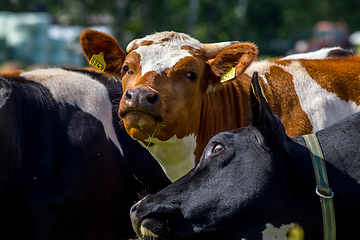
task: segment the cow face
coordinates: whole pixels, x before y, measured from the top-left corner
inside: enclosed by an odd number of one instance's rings
[[[308,201],[303,200],[307,195],[301,196],[297,195],[292,198],[294,192],[287,190],[290,181],[281,169],[287,168],[291,172],[286,161],[290,161],[290,157],[285,148],[291,142],[286,135],[282,124],[271,112],[269,107],[262,96],[258,84],[254,81],[255,89],[258,100],[252,94],[252,103],[253,121],[252,126],[234,131],[221,133],[212,138],[203,152],[199,165],[189,173],[160,192],[154,195],[149,195],[132,207],[130,214],[134,228],[138,235],[144,239],[148,239],[148,237],[170,239],[285,239],[288,231],[297,222],[301,222],[299,211]],[[302,214],[312,213],[306,211],[316,211],[309,204],[307,209]],[[300,205],[299,210],[290,207],[295,203]],[[312,200],[317,207],[318,198],[314,197]],[[306,153],[307,149],[303,148],[300,152]],[[319,227],[321,230],[321,219],[313,218],[320,221]],[[286,159],[285,163],[280,159]]]
[[[250,44],[234,44],[230,42],[211,44],[202,44],[197,40],[185,34],[172,32],[160,32],[131,42],[126,50],[130,53],[126,56],[113,38],[102,33],[87,29],[83,34],[81,39],[84,52],[89,60],[93,54],[103,53],[107,65],[104,71],[121,75],[124,94],[120,102],[119,115],[123,118],[124,126],[129,134],[148,148],[163,167],[170,179],[174,181],[186,173],[195,166],[195,157],[196,141],[200,123],[201,109],[205,93],[220,85],[220,77],[229,67],[241,64],[237,69],[237,74],[249,65],[256,56],[256,47]],[[178,164],[175,159],[182,159],[187,160]]]
[[[159,33],[143,39],[132,41],[126,50],[131,51],[126,58],[121,71],[124,95],[120,103],[119,115],[124,119],[124,123],[128,133],[136,139],[140,140],[146,145],[151,142],[151,137],[155,137],[161,141],[166,141],[175,136],[180,139],[196,133],[199,124],[202,96],[206,90],[203,78],[206,65],[205,51],[200,43],[190,38],[186,35],[176,35]],[[167,38],[175,38],[172,42]]]

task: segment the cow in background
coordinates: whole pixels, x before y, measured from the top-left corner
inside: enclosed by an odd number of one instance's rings
[[[360,56],[332,57],[331,51],[321,59],[303,59],[301,55],[293,59],[276,59],[257,61],[257,47],[250,43],[236,43],[232,42],[212,44],[202,44],[197,40],[183,33],[167,32],[156,33],[133,41],[127,46],[127,56],[114,39],[106,34],[92,30],[87,30],[80,36],[84,53],[89,60],[95,55],[102,54],[106,65],[105,72],[117,74],[122,78],[124,94],[120,103],[119,115],[123,118],[125,128],[130,135],[148,149],[161,165],[169,178],[174,181],[192,169],[198,162],[202,152],[210,138],[220,132],[246,126],[250,123],[249,90],[252,73],[258,70],[260,83],[272,109],[284,123],[287,134],[296,136],[317,131],[333,124],[360,110],[359,104],[360,82]]]
[[[251,93],[252,124],[248,127],[218,134],[210,140],[203,153],[200,163],[189,173],[155,195],[149,195],[132,207],[131,214],[134,228],[142,239],[217,239],[286,239],[289,230],[298,225],[302,227],[305,235],[304,239],[316,240],[324,239],[322,210],[320,196],[316,194],[317,183],[313,165],[307,146],[303,137],[290,138],[285,133],[284,127],[278,118],[274,116],[262,94],[256,76],[253,81],[256,94]],[[316,134],[324,155],[328,181],[333,193],[333,201],[336,229],[329,229],[336,232],[336,239],[355,239],[359,238],[358,219],[360,211],[360,112]]]
[[[77,70],[67,70],[55,68],[37,70],[10,75],[6,78],[0,78],[0,215],[3,220],[0,225],[0,239],[88,239],[123,239],[135,237],[129,218],[129,209],[140,196],[148,192],[156,192],[168,185],[169,181],[158,164],[147,151],[127,134],[117,114],[118,106],[122,93],[121,83],[103,74],[83,69]]]

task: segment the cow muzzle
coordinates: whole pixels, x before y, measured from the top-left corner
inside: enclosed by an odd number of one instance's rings
[[[133,228],[138,236],[143,239],[179,239],[178,237],[170,236],[171,232],[171,228],[169,225],[171,216],[177,216],[180,212],[178,208],[174,206],[170,205],[160,205],[156,204],[147,196],[131,207],[130,212],[130,216],[132,223]]]
[[[151,222],[151,220],[147,220],[142,218],[138,218],[137,214],[137,210],[141,202],[140,200],[139,202],[134,205],[130,210],[130,217],[132,222],[133,228],[137,235],[142,239],[159,239],[163,238],[159,236],[149,229],[144,226],[143,224],[146,223],[144,224]],[[152,220],[152,224],[154,224],[153,222]]]
[[[124,94],[121,100],[120,105],[119,113],[120,117],[124,118],[131,127],[142,130],[145,130],[153,128],[157,122],[161,122],[162,118],[157,110],[161,107],[160,95],[156,92],[152,92],[145,89],[136,88],[131,90],[127,90]]]

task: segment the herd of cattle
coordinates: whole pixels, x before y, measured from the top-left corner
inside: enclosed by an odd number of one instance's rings
[[[0,224],[0,239],[127,239],[138,237],[145,239],[286,239],[289,230],[297,224],[303,228],[306,239],[321,239],[324,235],[322,210],[319,198],[315,191],[316,181],[310,155],[303,138],[299,136],[315,132],[323,150],[330,186],[334,193],[333,197],[337,236],[341,239],[351,239],[357,237],[360,195],[360,107],[360,56],[339,48],[329,48],[310,53],[275,59],[259,60],[257,47],[251,43],[228,42],[211,44],[203,44],[186,34],[171,32],[161,32],[132,41],[124,52],[112,36],[93,30],[85,30],[80,38],[84,54],[89,61],[101,55],[102,72],[91,69],[71,69],[51,68],[0,74],[0,215],[4,221]]]

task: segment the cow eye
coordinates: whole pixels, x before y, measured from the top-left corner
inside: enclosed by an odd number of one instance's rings
[[[191,80],[196,80],[197,76],[198,75],[194,72],[190,72],[186,74],[186,77],[190,79]]]
[[[218,143],[217,143],[213,146],[212,150],[212,153],[218,153],[224,150],[225,148],[222,144]]]
[[[123,72],[123,73],[127,73],[130,69],[128,65],[123,66],[123,70],[122,68]]]

